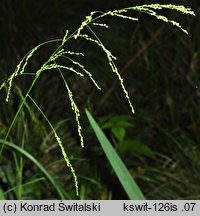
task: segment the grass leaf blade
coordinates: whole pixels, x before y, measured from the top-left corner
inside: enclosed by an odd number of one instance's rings
[[[91,125],[108,159],[111,165],[117,176],[123,187],[129,198],[129,199],[134,200],[144,200],[145,198],[143,194],[140,189],[136,183],[133,179],[126,167],[117,153],[103,132],[97,123],[87,109],[86,110],[86,114]]]
[[[0,189],[0,200],[5,200],[5,197],[3,192],[1,188]]]
[[[43,173],[49,180],[55,188],[60,196],[61,199],[65,199],[65,195],[64,197],[62,190],[55,180],[49,173],[42,165],[43,164],[39,164],[41,163],[35,159],[32,155],[20,147],[15,144],[11,142],[6,141],[5,143],[5,141],[0,139],[0,145],[1,145],[5,144],[4,145],[13,149],[14,149],[26,157],[34,163]],[[0,194],[1,196],[1,191]]]

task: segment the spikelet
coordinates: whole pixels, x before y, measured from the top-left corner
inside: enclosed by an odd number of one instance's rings
[[[17,75],[22,75],[27,65],[29,60],[32,56],[34,52],[38,49],[39,46],[37,46],[31,50],[26,56],[27,57],[23,58],[17,66],[16,69],[12,75],[7,79],[8,85],[8,90],[6,98],[6,102],[10,101],[9,100],[10,95],[13,81],[14,77],[19,76]],[[22,66],[23,61],[24,63]]]
[[[91,12],[90,15],[86,16],[85,20],[82,22],[80,26],[76,32],[76,34],[74,36],[75,39],[77,39],[81,33],[81,32],[84,28],[86,26],[90,23],[91,23],[93,15],[97,12],[93,11],[95,12]]]
[[[5,87],[5,82],[3,82],[0,87],[0,90]]]
[[[164,16],[160,15],[156,15],[156,18],[162,20],[162,21],[170,23],[175,26],[182,30],[184,33],[188,34],[187,30],[186,30],[183,28],[182,27],[179,23],[173,20],[171,20],[167,18]]]
[[[92,25],[97,26],[108,28],[108,25],[104,23],[94,23],[93,21]]]
[[[127,19],[133,21],[138,21],[138,18],[130,17],[132,16],[128,16],[121,14],[117,14],[117,13],[113,16],[121,17],[119,18]]]
[[[65,85],[67,89],[68,95],[71,103],[71,107],[74,113],[75,113],[77,125],[78,134],[80,138],[81,145],[82,149],[84,147],[84,143],[82,133],[82,127],[79,120],[80,114],[80,112],[75,102],[74,103],[73,95],[67,83],[64,78],[65,77],[63,77],[65,84]]]
[[[61,46],[65,46],[64,45],[67,40],[67,37],[69,32],[67,29],[65,35],[63,38]]]
[[[63,65],[59,65],[55,63],[53,64],[47,65],[42,69],[44,70],[57,69],[55,68],[59,69],[57,68],[69,70],[70,71],[82,77],[84,76],[84,74],[80,72],[79,72],[73,68],[72,67],[68,67]]]
[[[110,65],[111,69],[117,76],[119,80],[123,91],[127,99],[129,105],[131,109],[132,113],[135,113],[132,103],[131,103],[129,95],[124,85],[123,80],[114,63],[114,60],[116,60],[116,57],[114,56],[113,55],[101,42],[101,41],[91,38],[87,35],[79,35],[79,37],[83,38],[98,45],[105,53],[107,57],[109,65]]]
[[[37,46],[31,50],[25,59],[25,61],[24,65],[23,65],[21,70],[18,72],[21,74],[23,74],[24,71],[29,61],[29,60],[37,49],[38,49],[39,46]]]
[[[116,73],[117,76],[120,82],[120,84],[127,100],[130,108],[131,108],[132,113],[133,113],[134,115],[135,111],[134,109],[128,93],[128,92],[125,87],[124,84],[123,78],[121,76],[117,68],[114,63],[110,58],[109,60],[109,64],[113,72]]]
[[[186,8],[183,6],[179,5],[165,4],[167,5],[155,4],[151,4],[147,5],[144,5],[132,7],[131,7],[127,9],[134,10],[142,12],[147,13],[150,15],[155,17],[156,18],[165,22],[171,23],[173,25],[177,27],[185,33],[188,34],[187,30],[186,30],[177,22],[173,20],[171,20],[166,17],[162,15],[157,14],[156,11],[156,10],[167,9],[175,10],[180,12],[184,14],[193,15],[194,17],[195,13],[190,9],[192,8]]]
[[[8,83],[8,90],[6,98],[6,102],[10,101],[9,100],[11,91],[13,80],[16,75],[14,72],[8,79],[7,81]]]
[[[101,18],[109,15],[110,16],[121,17],[119,18],[127,19],[133,21],[138,21],[138,18],[137,18],[130,16],[124,15],[125,12],[126,14],[128,10],[126,9],[121,9],[119,10],[109,11],[105,13],[98,17],[102,17]]]
[[[55,129],[49,120],[41,109],[38,105],[34,100],[33,98],[28,95],[28,96],[30,99],[34,104],[40,112],[44,117],[48,123],[52,130],[55,138],[61,150],[61,152],[65,161],[67,165],[70,169],[71,172],[74,179],[75,189],[76,187],[76,193],[78,197],[79,193],[79,190],[77,177],[75,173],[75,171],[64,148],[63,144]]]
[[[116,60],[116,57],[112,55],[112,53],[107,49],[106,48],[101,42],[97,40],[92,38],[85,34],[84,35],[82,34],[78,36],[81,38],[83,38],[98,45],[101,49],[103,49],[104,52],[108,55],[114,60]]]
[[[60,69],[59,67],[58,69],[63,80],[66,88],[67,90],[68,96],[70,100],[71,104],[72,111],[74,112],[76,120],[77,126],[78,136],[79,134],[81,146],[83,149],[84,145],[84,142],[82,134],[82,127],[79,120],[80,114],[80,112],[73,98],[73,96],[72,92],[69,87],[61,70]]]
[[[2,88],[6,87],[6,81],[2,83],[0,87],[0,92]]]
[[[62,56],[64,52],[64,49],[61,49],[57,51],[54,55],[50,56],[49,61],[49,62],[54,61],[58,58]]]
[[[69,55],[67,54],[71,55],[80,56],[84,56],[84,54],[80,52],[69,51],[65,51],[64,53],[63,51],[63,55],[66,55],[64,54]]]
[[[23,62],[23,58],[17,66],[16,69],[12,75],[11,73],[11,76],[7,79],[8,85],[8,89],[6,98],[6,102],[10,101],[9,100],[10,95],[13,81],[14,77],[17,76],[20,70],[21,66]]]
[[[175,10],[181,12],[182,14],[186,14],[195,16],[195,13],[190,9],[192,8],[187,8],[181,5],[164,4],[163,5],[161,4],[150,4],[148,5],[143,5],[144,8],[151,8],[155,10],[168,9]]]
[[[62,154],[67,165],[70,169],[73,176],[76,190],[77,197],[79,194],[79,190],[77,177],[74,169],[68,157],[64,148],[61,140],[57,134],[55,130],[53,130],[55,138],[57,141],[60,147]]]
[[[49,58],[49,62],[57,60],[58,58],[63,56],[66,55],[71,55],[80,56],[84,56],[84,54],[80,52],[68,51],[63,50],[65,49],[60,49],[59,51],[54,54],[54,55]]]
[[[94,78],[93,77],[91,73],[87,70],[85,68],[82,64],[70,58],[68,58],[72,63],[79,66],[88,76],[91,80],[98,90],[102,90],[101,89]]]

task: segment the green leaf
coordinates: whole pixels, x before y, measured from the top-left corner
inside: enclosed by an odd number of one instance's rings
[[[118,139],[119,143],[123,141],[124,137],[125,137],[126,131],[123,127],[115,126],[117,127],[113,127],[111,130],[111,131],[117,139]]]
[[[0,189],[0,200],[5,200],[5,197],[3,192],[1,188]]]
[[[87,109],[86,108],[86,113],[90,123],[100,143],[102,148],[118,178],[122,185],[130,200],[144,200],[145,198],[143,194],[137,184],[132,177],[121,159],[107,138],[97,123]]]
[[[105,122],[107,123],[103,124],[101,128],[104,130],[104,129],[108,129],[112,128],[113,124],[112,122]]]
[[[109,116],[100,117],[98,122],[102,129],[110,129],[110,128],[118,126],[118,127],[129,128],[134,127],[134,126],[131,120],[133,119],[131,117],[127,115],[123,115],[117,116],[107,115]]]
[[[140,140],[136,139],[127,139],[129,140],[124,140],[120,143],[119,144],[119,150],[121,153],[132,152],[142,155],[149,156],[149,157],[153,157],[155,156],[155,152],[152,150],[147,146],[140,142]]]

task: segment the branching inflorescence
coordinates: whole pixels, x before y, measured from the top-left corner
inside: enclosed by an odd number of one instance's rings
[[[101,89],[99,84],[93,77],[92,73],[81,63],[73,57],[80,57],[84,58],[84,54],[81,52],[77,52],[70,50],[66,50],[65,45],[73,40],[82,39],[98,46],[104,53],[110,67],[111,71],[117,75],[123,91],[133,114],[135,112],[128,93],[126,89],[122,78],[115,64],[116,58],[109,49],[108,50],[96,34],[92,31],[93,26],[108,28],[108,24],[98,22],[107,16],[116,17],[135,22],[139,20],[130,14],[138,11],[152,16],[159,20],[169,23],[177,27],[185,33],[187,32],[179,23],[164,16],[157,13],[161,10],[166,9],[174,10],[183,13],[181,14],[195,15],[191,9],[183,6],[168,4],[163,5],[159,4],[152,4],[148,5],[135,6],[106,12],[96,11],[90,13],[81,24],[79,28],[74,32],[70,34],[68,29],[62,39],[54,41],[60,41],[60,44],[57,48],[51,55],[47,61],[35,72],[35,77],[31,85],[22,101],[10,126],[6,135],[5,140],[6,141],[12,128],[16,121],[18,116],[28,97],[30,97],[30,93],[36,82],[42,73],[49,70],[54,69],[58,70],[64,82],[66,89],[77,124],[77,131],[80,138],[81,147],[84,147],[84,142],[82,134],[82,129],[80,121],[80,112],[73,98],[73,94],[64,75],[64,71],[68,71],[82,77],[86,75],[91,81],[97,89]],[[46,42],[37,46],[27,53],[17,66],[13,74],[4,82],[0,85],[0,91],[3,87],[7,87],[7,92],[6,101],[8,102],[10,96],[14,78],[25,73],[28,64],[35,52],[43,45],[49,43]],[[78,194],[78,181],[73,167],[67,155],[60,138],[46,116],[33,99],[30,99],[43,115],[52,129],[56,140],[61,149],[61,152],[65,160],[67,165],[70,169],[74,179],[77,196]],[[57,63],[60,58],[65,58],[67,61],[65,65]],[[1,153],[4,145],[3,145],[0,152]]]

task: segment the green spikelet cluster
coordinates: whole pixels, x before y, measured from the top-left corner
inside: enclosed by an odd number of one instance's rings
[[[158,4],[149,4],[151,5],[146,5],[131,7],[127,9],[131,10],[135,10],[141,12],[146,13],[150,15],[155,17],[157,19],[161,20],[165,22],[170,23],[175,26],[182,30],[184,33],[188,34],[187,30],[186,30],[177,22],[173,20],[169,19],[166,17],[162,15],[157,14],[157,10],[167,9],[174,10],[175,10],[182,13],[182,14],[195,15],[193,11],[192,12],[190,8],[185,8],[184,6],[168,4],[164,5]]]
[[[109,65],[110,65],[112,72],[114,72],[117,76],[118,77],[122,88],[126,98],[127,98],[129,105],[131,109],[132,113],[135,113],[132,103],[131,103],[129,95],[124,85],[123,80],[114,62],[115,59],[116,61],[116,58],[103,44],[100,40],[96,40],[91,38],[87,35],[81,35],[78,37],[81,37],[87,40],[96,44],[103,50],[107,57]]]
[[[61,71],[60,72],[60,73],[63,79],[65,86],[67,90],[68,94],[71,104],[72,109],[74,112],[76,117],[77,127],[78,132],[80,139],[81,146],[82,148],[84,147],[84,143],[82,133],[82,127],[79,120],[80,114],[80,112],[75,102],[74,103],[73,95],[63,75]]]
[[[19,64],[17,65],[16,69],[13,74],[9,77],[7,81],[8,83],[8,90],[6,98],[7,103],[9,100],[11,90],[14,77],[19,76],[17,75],[21,75],[23,74],[28,63],[30,58],[31,58],[34,53],[38,48],[38,46],[34,48],[25,56],[25,58],[21,60]],[[24,65],[23,63],[24,61]]]
[[[58,136],[55,130],[54,131],[55,139],[56,139],[59,145],[63,156],[67,165],[70,169],[73,176],[76,190],[77,197],[79,194],[79,190],[77,177],[74,169],[68,157],[64,148],[61,140]]]
[[[64,46],[65,42],[66,43],[69,31],[67,29],[64,37],[63,36],[63,40],[61,46],[61,47]]]
[[[98,85],[95,79],[94,79],[91,73],[90,71],[89,73],[89,71],[85,69],[84,65],[83,65],[80,63],[70,58],[69,59],[74,65],[78,65],[86,74],[91,80],[98,90],[101,90],[100,85],[99,87],[99,83]]]
[[[77,175],[76,177],[75,171],[73,167],[65,150],[62,142],[55,129],[47,117],[38,105],[34,100],[33,98],[28,95],[29,98],[37,108],[46,120],[51,128],[53,132],[55,138],[61,150],[61,152],[66,163],[69,168],[70,169],[74,179],[75,189],[76,187],[76,192],[77,196],[79,195],[78,184]]]
[[[3,82],[0,87],[0,90],[5,87],[5,82]]]
[[[82,77],[84,76],[84,74],[80,72],[79,72],[72,67],[64,66],[65,65],[51,64],[50,65],[46,65],[44,68],[44,70],[59,69],[57,68],[64,69],[65,69],[74,73]]]
[[[94,23],[93,21],[92,25],[97,26],[108,28],[108,25],[104,23]]]

